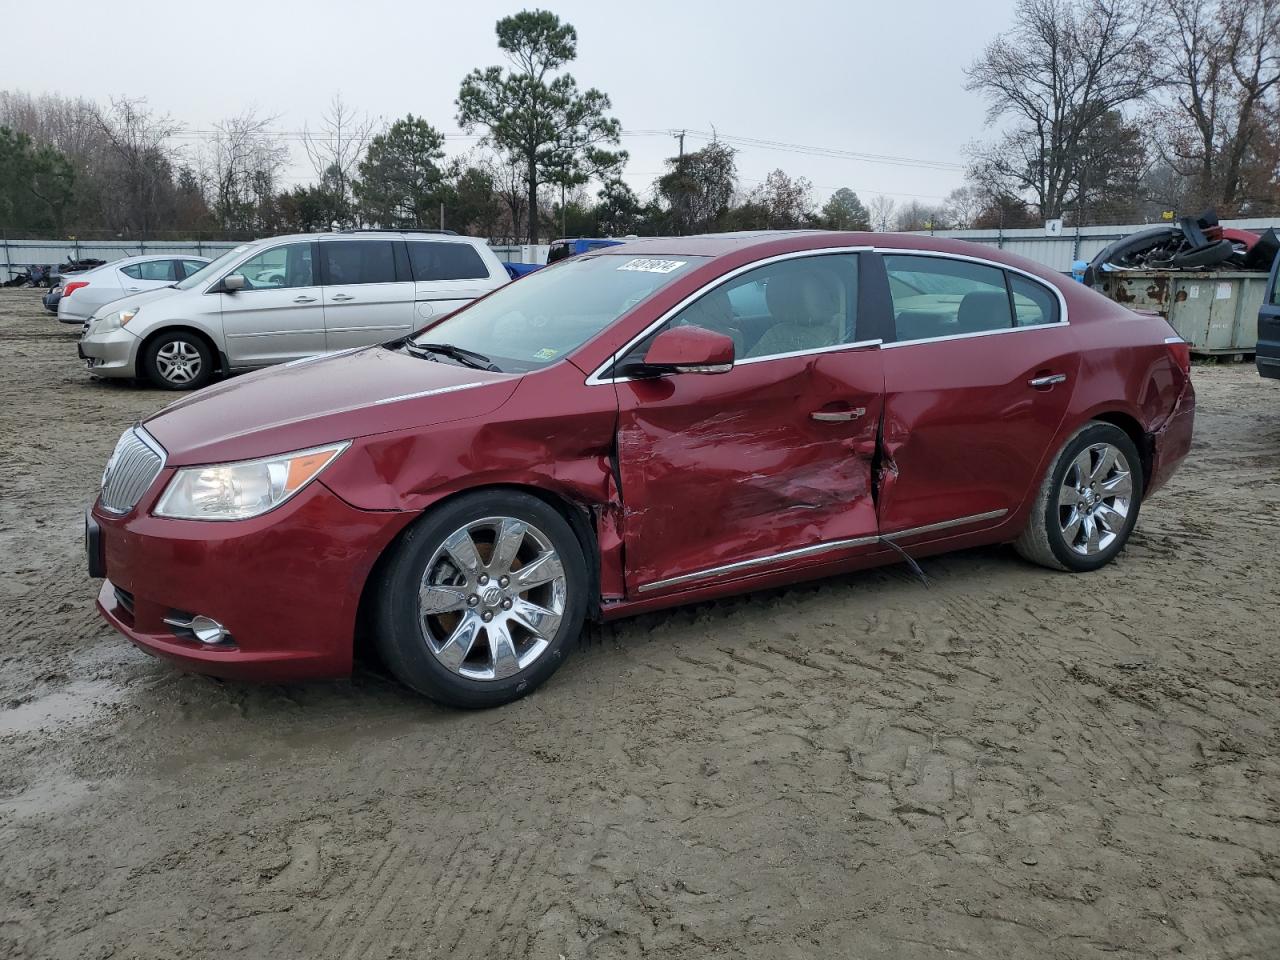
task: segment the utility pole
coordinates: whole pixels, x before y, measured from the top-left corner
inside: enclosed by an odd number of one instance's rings
[[[679,146],[678,155],[678,159],[682,160],[684,152],[684,143],[686,134],[686,130],[682,130],[672,135],[678,139]]]

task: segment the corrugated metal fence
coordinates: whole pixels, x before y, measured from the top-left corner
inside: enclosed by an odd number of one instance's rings
[[[1047,236],[1042,228],[1007,230],[963,230],[937,231],[933,235],[992,245],[1023,256],[1063,273],[1069,272],[1073,261],[1079,259],[1089,260],[1106,245],[1152,224],[1069,227],[1059,236]],[[23,268],[30,264],[57,264],[71,259],[96,258],[109,261],[146,254],[190,254],[215,257],[238,244],[225,241],[73,241],[0,240],[0,279],[7,279],[16,268]],[[508,262],[545,263],[548,246],[540,245],[493,245],[500,259]],[[1280,229],[1280,218],[1223,220],[1221,225],[1261,231],[1271,226]]]

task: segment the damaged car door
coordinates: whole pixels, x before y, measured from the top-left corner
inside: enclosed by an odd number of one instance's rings
[[[651,330],[619,362],[615,383],[620,403],[617,452],[622,495],[628,591],[633,594],[684,589],[793,566],[838,560],[875,548],[877,528],[870,480],[884,387],[879,340],[869,338],[860,311],[859,253],[790,256],[734,272]],[[690,372],[645,370],[644,359],[660,334],[684,327],[713,331],[726,348],[732,340],[732,364],[704,365]]]
[[[883,351],[886,391],[879,506],[881,531],[887,538],[934,537],[988,528],[1002,522],[1036,486],[1074,389],[1080,361],[1058,292],[1034,277],[1003,266],[955,256],[904,252],[882,255],[893,314]]]

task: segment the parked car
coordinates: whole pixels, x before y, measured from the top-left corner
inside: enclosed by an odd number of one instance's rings
[[[58,306],[61,299],[64,281],[61,281],[42,296],[42,304],[50,313],[57,314]]]
[[[97,603],[107,621],[141,647],[192,670],[232,677],[279,679],[330,676],[350,670],[357,616],[367,614],[380,654],[404,684],[445,703],[473,707],[504,703],[536,688],[565,660],[586,618],[607,619],[966,547],[1011,542],[1025,558],[1061,571],[1098,571],[1124,548],[1144,500],[1162,487],[1189,450],[1195,406],[1187,347],[1160,317],[1136,314],[1037,264],[988,247],[934,237],[814,232],[650,239],[579,256],[523,278],[412,336],[233,380],[172,404],[122,435],[86,525],[90,573],[105,578]]]
[[[568,258],[602,248],[623,244],[624,240],[609,238],[563,238],[552,241],[549,246],[546,264],[551,265]]]
[[[1277,254],[1271,268],[1267,291],[1258,316],[1255,362],[1261,377],[1280,379],[1280,254]]]
[[[69,277],[63,283],[57,310],[59,322],[83,325],[96,310],[125,296],[168,288],[199,271],[210,262],[208,258],[194,256],[152,255],[120,259]]]
[[[510,281],[502,263],[483,240],[449,234],[358,231],[278,237],[241,245],[176,285],[176,290],[125,298],[99,311],[85,327],[79,350],[92,375],[100,377],[145,377],[165,389],[191,390],[208,384],[218,369],[227,372],[253,369],[401,337]]]

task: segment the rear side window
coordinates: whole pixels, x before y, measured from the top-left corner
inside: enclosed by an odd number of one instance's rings
[[[135,280],[160,281],[174,282],[177,278],[175,271],[175,260],[159,260],[134,264],[121,268],[121,272]]]
[[[1058,319],[1058,298],[1044,285],[1009,272],[1009,283],[1014,309],[1016,325],[1022,327],[1056,323]]]
[[[911,341],[1012,328],[1013,318],[1003,270],[971,262],[924,256],[889,256],[884,257],[893,303],[897,341]]]
[[[414,279],[418,281],[432,281],[488,279],[489,272],[480,254],[470,244],[432,241],[408,241],[408,246]]]
[[[181,263],[186,276],[190,276],[196,273],[202,269],[207,265],[205,261],[189,260],[182,260]]]
[[[392,241],[335,241],[320,243],[325,285],[346,285],[396,282],[396,276],[394,250]]]

